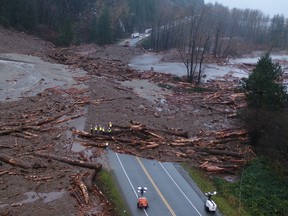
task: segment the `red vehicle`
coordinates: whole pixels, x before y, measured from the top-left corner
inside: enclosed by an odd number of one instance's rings
[[[145,208],[145,209],[149,207],[148,201],[146,197],[140,197],[138,198],[137,207],[140,208]]]

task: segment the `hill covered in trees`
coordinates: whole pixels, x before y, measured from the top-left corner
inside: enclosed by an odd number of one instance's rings
[[[121,38],[129,37],[133,31],[142,32],[146,29],[153,28],[153,33],[150,41],[146,42],[146,46],[155,50],[163,50],[172,48],[185,49],[191,49],[192,44],[195,47],[205,47],[216,56],[225,56],[229,54],[238,55],[240,49],[268,49],[272,47],[286,48],[288,44],[288,23],[284,16],[278,15],[271,18],[258,10],[229,9],[220,4],[204,4],[204,0],[86,0],[68,0],[64,1],[52,0],[2,0],[0,8],[0,25],[8,27],[12,27],[38,34],[43,38],[59,45],[66,45],[93,42],[101,45],[112,43]]]
[[[204,0],[147,0],[145,1],[137,0],[68,0],[64,1],[52,0],[2,0],[0,8],[0,24],[6,27],[14,27],[23,30],[37,33],[43,38],[59,44],[66,45],[73,43],[86,42],[96,42],[100,44],[105,44],[110,43],[124,36],[130,35],[134,31],[141,31],[146,28],[151,28],[152,24],[155,20],[156,16],[162,6],[169,7],[178,7],[176,8],[187,7],[196,4],[204,4]]]

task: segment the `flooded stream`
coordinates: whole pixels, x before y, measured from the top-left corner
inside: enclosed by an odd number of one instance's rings
[[[228,78],[237,79],[237,80],[244,77],[248,77],[250,71],[243,69],[245,68],[236,67],[245,63],[248,64],[256,64],[259,59],[261,55],[258,52],[258,56],[255,56],[239,58],[231,59],[225,64],[217,65],[219,64],[204,64],[203,71],[204,69],[205,78],[202,80],[205,82],[209,80],[224,80]],[[162,56],[154,53],[148,53],[143,55],[134,57],[130,62],[129,66],[137,70],[142,71],[149,71],[152,67],[154,71],[164,73],[172,74],[178,76],[183,76],[187,75],[187,71],[184,63],[180,62],[161,62]],[[274,54],[276,55],[271,55],[272,59],[278,61],[282,67],[282,69],[288,69],[288,55]]]
[[[70,70],[67,66],[59,64],[54,64],[41,60],[40,58],[26,55],[16,54],[5,54],[1,53],[0,56],[0,67],[1,71],[0,76],[0,101],[11,100],[18,100],[23,97],[27,97],[34,96],[48,88],[69,88],[77,84],[75,77],[85,76],[87,73],[82,70]],[[86,86],[77,85],[80,87],[84,87]]]

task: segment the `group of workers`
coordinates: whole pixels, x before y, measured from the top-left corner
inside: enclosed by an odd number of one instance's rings
[[[108,133],[112,132],[112,124],[110,121],[108,124],[107,131],[104,126],[98,125],[92,126],[94,125],[90,125],[90,129],[91,135],[99,134],[103,134],[105,132],[110,132]]]

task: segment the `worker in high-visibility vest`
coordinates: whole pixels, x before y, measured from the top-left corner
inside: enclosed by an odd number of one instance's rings
[[[95,133],[98,133],[98,126],[96,124],[94,128]]]
[[[105,145],[105,150],[108,150],[108,142],[106,142]]]
[[[93,130],[93,125],[90,125],[90,132],[92,136],[93,134],[94,131]]]
[[[108,124],[108,132],[111,132],[112,130],[112,123],[110,121]]]

